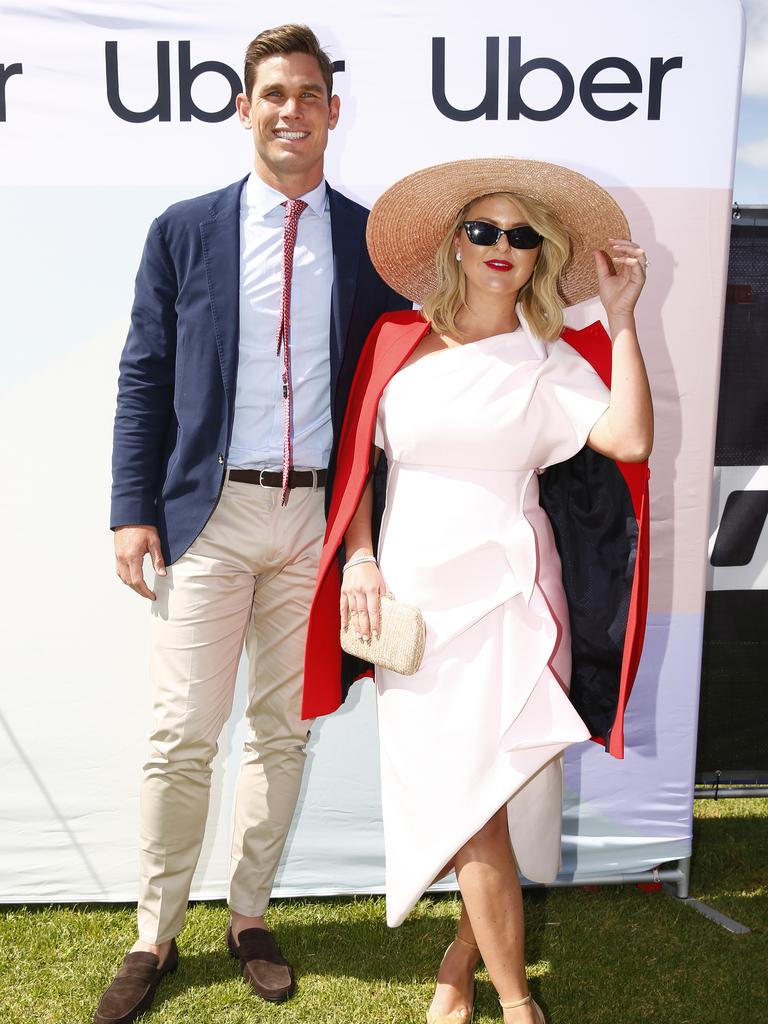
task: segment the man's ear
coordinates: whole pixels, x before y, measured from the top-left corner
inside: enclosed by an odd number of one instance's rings
[[[340,114],[340,98],[336,95],[331,97],[329,105],[329,127],[331,130],[335,128],[338,122]]]
[[[236,108],[239,119],[244,128],[250,129],[252,125],[251,116],[251,104],[249,99],[245,93],[239,93],[236,98]]]

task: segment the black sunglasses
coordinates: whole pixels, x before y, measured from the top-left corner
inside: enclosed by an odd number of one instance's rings
[[[510,246],[516,249],[531,249],[537,247],[543,240],[542,236],[528,225],[524,225],[505,230],[490,223],[478,220],[464,222],[463,226],[471,243],[482,246],[492,246],[497,243],[502,234],[505,235]]]

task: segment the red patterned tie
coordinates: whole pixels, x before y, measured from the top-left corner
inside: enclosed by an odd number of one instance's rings
[[[277,352],[279,356],[282,344],[283,358],[282,385],[284,412],[284,431],[282,481],[282,506],[286,505],[288,498],[290,473],[292,465],[291,426],[291,412],[292,400],[290,370],[290,311],[293,258],[299,218],[308,204],[302,200],[288,200],[283,204],[286,208],[284,224],[284,247],[280,312],[277,336]]]

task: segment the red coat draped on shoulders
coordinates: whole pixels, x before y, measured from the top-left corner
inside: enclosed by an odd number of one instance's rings
[[[646,619],[648,576],[648,463],[618,463],[585,448],[578,455],[545,471],[540,477],[541,503],[550,519],[563,566],[563,581],[571,618],[573,664],[570,697],[597,741],[616,757],[624,756],[623,715],[640,659]],[[305,719],[336,711],[354,679],[371,672],[371,667],[342,653],[339,642],[340,554],[344,536],[367,483],[378,404],[383,390],[430,328],[418,311],[404,311],[382,315],[364,345],[352,385],[336,457],[335,478],[307,636],[302,714]],[[580,331],[567,328],[561,337],[594,367],[608,387],[611,373],[611,341],[599,321]],[[589,582],[585,586],[583,560],[568,555],[585,543],[602,554],[589,568]],[[605,587],[594,586],[596,574],[604,577]],[[606,520],[606,494],[610,494],[609,515]],[[600,594],[599,607],[594,606],[593,594]],[[600,510],[592,496],[600,494]],[[606,586],[610,591],[610,601],[605,600]]]

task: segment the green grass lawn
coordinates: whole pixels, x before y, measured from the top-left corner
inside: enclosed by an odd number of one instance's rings
[[[691,894],[752,929],[751,935],[733,935],[662,892],[645,893],[633,887],[606,887],[594,892],[580,889],[531,890],[526,894],[527,958],[531,988],[553,1024],[768,1024],[768,890],[766,865],[768,846],[768,799],[697,801]],[[390,930],[385,927],[383,899],[287,900],[274,904],[269,916],[284,953],[299,969],[299,989],[291,1002],[275,1008],[253,998],[240,979],[236,964],[226,953],[223,940],[228,912],[222,903],[195,904],[179,941],[181,960],[178,972],[164,982],[145,1024],[244,1024],[248,1022],[348,1022],[358,1024],[422,1024],[438,962],[455,929],[460,903],[448,897],[422,900],[402,928]],[[134,938],[134,908],[92,905],[5,909],[0,918],[0,1024],[77,1024],[90,1021],[99,996]],[[476,1022],[500,1021],[501,1013],[486,974],[479,972]]]

